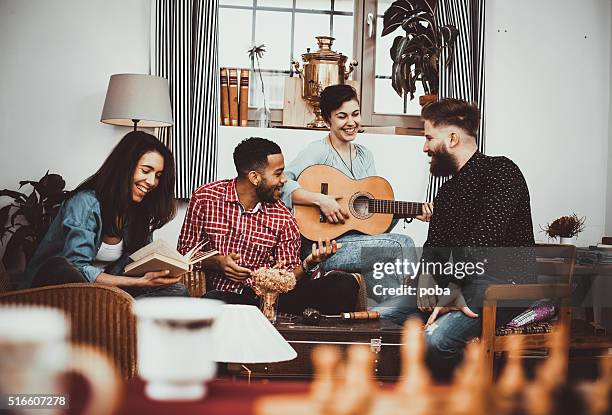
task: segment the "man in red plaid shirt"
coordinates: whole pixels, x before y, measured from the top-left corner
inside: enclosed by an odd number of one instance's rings
[[[279,264],[294,273],[298,282],[294,289],[279,298],[279,308],[286,313],[299,314],[307,307],[313,307],[326,314],[334,314],[354,310],[359,286],[352,274],[335,271],[318,278],[317,265],[335,253],[339,247],[335,241],[313,244],[312,251],[302,262],[299,257],[301,238],[297,225],[290,211],[280,199],[286,178],[284,174],[284,159],[279,146],[273,142],[264,138],[252,137],[241,142],[235,149],[233,157],[238,175],[235,179],[222,180],[201,186],[193,193],[184,221],[177,249],[184,254],[199,242],[206,242],[205,250],[215,249],[220,253],[203,261],[197,267],[206,271],[207,279],[207,292],[204,297],[220,299],[228,303],[258,304],[258,299],[252,285],[251,272],[261,267],[272,267]]]

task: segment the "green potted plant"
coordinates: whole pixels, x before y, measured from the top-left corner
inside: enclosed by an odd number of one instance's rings
[[[563,216],[546,225],[545,227],[540,227],[542,231],[546,233],[549,238],[553,239],[560,238],[560,244],[571,244],[573,236],[574,237],[584,230],[585,217],[580,218],[574,213],[569,216]]]
[[[13,276],[22,272],[25,266],[34,253],[40,241],[44,236],[57,213],[68,192],[64,190],[65,182],[61,175],[47,173],[38,181],[27,180],[19,182],[19,189],[27,185],[32,186],[32,191],[28,194],[8,189],[0,190],[0,196],[7,197],[13,199],[8,204],[0,208],[0,242],[5,246],[5,250],[2,261],[9,273]]]
[[[444,65],[450,65],[454,52],[454,47],[459,31],[452,25],[439,26],[436,18],[437,0],[396,0],[384,13],[382,37],[392,33],[400,27],[405,33],[395,37],[390,52],[393,61],[392,70],[392,86],[399,95],[409,94],[412,101],[416,90],[416,83],[421,82],[426,95],[420,98],[421,105],[437,99],[439,77],[438,72],[440,55],[444,49],[448,49],[448,57]]]

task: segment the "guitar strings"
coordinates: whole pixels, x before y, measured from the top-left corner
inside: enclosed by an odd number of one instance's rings
[[[399,213],[404,214],[417,215],[422,213],[421,208],[421,203],[417,202],[410,202],[390,200],[376,199],[369,199],[368,202],[369,208],[374,209],[374,213],[394,213],[395,210],[399,210]]]

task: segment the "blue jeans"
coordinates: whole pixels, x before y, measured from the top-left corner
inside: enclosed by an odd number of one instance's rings
[[[379,312],[382,318],[388,319],[399,325],[403,325],[406,320],[412,315],[420,313],[417,307],[417,296],[401,295],[391,297],[375,306],[369,308],[370,311],[375,311]]]
[[[471,339],[480,335],[481,331],[481,309],[472,308],[474,312],[479,314],[479,318],[472,318],[465,315],[460,311],[454,311],[440,316],[425,332],[427,347],[427,362],[434,376],[440,379],[446,379],[452,372],[454,368],[462,359],[465,346]],[[381,313],[382,318],[387,318],[401,325],[410,317],[420,318],[424,321],[429,317],[428,313],[421,313],[416,306],[416,296],[396,296],[377,306],[370,309]]]
[[[171,285],[155,287],[123,287],[123,290],[129,293],[132,297],[136,298],[153,297],[190,297],[190,292],[184,284],[180,283],[176,283]]]
[[[387,275],[383,278],[379,279],[374,278],[374,262],[388,262],[395,263],[395,260],[417,262],[417,257],[413,239],[406,235],[393,233],[387,233],[376,235],[365,235],[358,233],[349,233],[335,239],[343,245],[337,253],[321,264],[323,272],[336,269],[348,272],[357,272],[363,274],[366,284],[368,297],[378,303],[384,302],[395,297],[375,292],[374,287],[380,285],[386,288],[397,288],[404,284],[404,275]]]
[[[446,379],[451,375],[453,370],[463,358],[463,352],[467,342],[481,334],[482,322],[481,315],[482,309],[473,311],[480,315],[476,318],[468,317],[460,311],[453,311],[438,317],[436,321],[425,330],[425,334],[427,346],[427,362],[434,376],[441,379]]]

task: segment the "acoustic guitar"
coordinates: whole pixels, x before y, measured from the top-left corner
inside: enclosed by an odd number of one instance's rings
[[[305,190],[341,197],[338,201],[340,205],[349,215],[344,224],[328,222],[317,206],[300,205],[294,204],[294,214],[300,231],[305,238],[313,240],[320,238],[335,238],[349,231],[358,231],[368,235],[384,233],[390,226],[394,217],[399,217],[403,218],[414,217],[422,213],[422,202],[413,202],[395,201],[392,187],[387,180],[378,176],[373,176],[358,180],[354,180],[335,168],[324,165],[314,165],[305,169],[298,178],[298,182]]]

